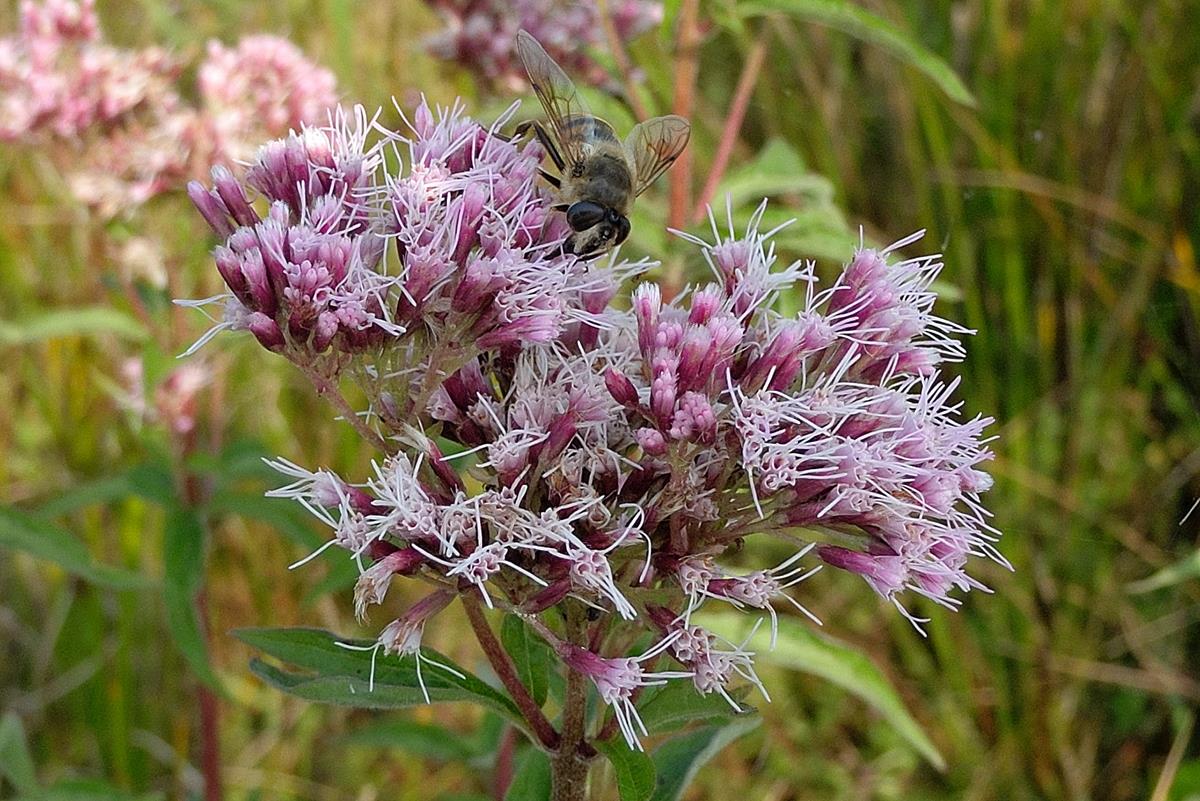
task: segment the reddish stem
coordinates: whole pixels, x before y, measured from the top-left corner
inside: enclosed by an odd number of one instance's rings
[[[208,686],[200,684],[197,695],[200,719],[201,751],[201,770],[204,780],[204,801],[221,801],[222,797],[221,762],[219,728],[219,703],[216,695]],[[208,641],[208,622],[206,595],[203,589],[197,596],[196,602],[206,642]]]
[[[484,653],[500,680],[508,691],[541,745],[548,750],[557,749],[560,737],[521,681],[510,658],[494,635],[477,599],[462,596],[461,599],[469,621]]]
[[[713,198],[729,162],[765,58],[767,46],[766,29],[760,29],[741,73],[730,109],[727,115],[713,163],[692,215],[693,224],[702,221],[705,217],[707,207]]]
[[[512,780],[514,771],[513,761],[517,742],[517,730],[511,726],[505,726],[497,752],[495,767],[493,773],[493,782],[492,791],[495,801],[503,801]]]
[[[675,83],[672,113],[690,119],[694,105],[695,88],[697,77],[700,39],[699,16],[699,0],[682,0],[678,18],[679,22],[676,43]],[[692,147],[684,149],[669,172],[668,227],[682,229],[686,223],[689,210],[692,178]],[[683,262],[675,258],[668,265],[662,282],[664,299],[672,298],[677,294],[683,283]]]

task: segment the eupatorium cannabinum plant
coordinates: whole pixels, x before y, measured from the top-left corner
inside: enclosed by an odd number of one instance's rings
[[[370,647],[372,660],[412,660],[424,694],[466,677],[461,669],[420,646],[423,634],[450,603],[461,603],[525,730],[552,758],[556,798],[583,798],[588,761],[615,741],[639,750],[648,732],[638,712],[645,688],[677,681],[741,709],[747,684],[761,689],[750,650],[704,629],[700,609],[728,605],[775,622],[780,611],[807,613],[802,592],[822,564],[857,574],[919,626],[904,601],[914,593],[954,608],[958,592],[982,587],[967,571],[974,556],[1002,561],[980,494],[989,488],[986,418],[964,419],[941,365],[962,358],[962,328],[932,312],[940,256],[899,259],[892,249],[859,249],[833,282],[819,282],[813,263],[780,264],[756,213],[742,230],[712,221],[710,237],[683,235],[712,277],[669,301],[643,275],[653,264],[610,257],[590,262],[562,252],[568,229],[537,173],[544,154],[537,144],[517,144],[469,119],[459,106],[436,112],[421,104],[406,134],[383,129],[360,110],[264,146],[242,176],[218,167],[210,187],[192,183],[189,194],[220,239],[214,261],[229,291],[195,304],[217,309],[212,330],[248,331],[266,348],[293,362],[379,452],[368,475],[346,476],[280,459],[274,465],[290,482],[271,494],[296,500],[331,529],[330,543],[360,568],[353,604],[359,617],[385,601],[396,580],[420,582],[429,594],[390,618]],[[559,724],[552,723],[490,628],[483,606],[520,618],[553,655],[565,677]],[[722,557],[752,537],[777,537],[795,545],[795,554],[772,568],[739,574]],[[785,317],[774,309],[781,292],[803,298],[799,313]],[[340,391],[344,382],[356,384],[368,403],[355,409]],[[600,702],[590,715],[585,700],[592,691]]]

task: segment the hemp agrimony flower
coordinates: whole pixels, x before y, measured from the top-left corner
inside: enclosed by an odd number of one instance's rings
[[[193,183],[189,194],[221,240],[213,257],[228,289],[214,330],[249,330],[266,348],[296,363],[378,451],[371,475],[348,479],[281,460],[272,464],[293,482],[271,494],[295,499],[332,530],[331,542],[360,567],[354,610],[365,618],[400,577],[416,577],[437,589],[382,630],[373,651],[422,658],[417,644],[433,617],[457,595],[474,616],[480,604],[524,617],[568,670],[588,679],[632,748],[646,735],[635,703],[643,686],[679,679],[740,707],[730,690],[740,682],[761,688],[747,644],[728,643],[697,624],[702,606],[727,604],[772,620],[789,608],[816,620],[797,596],[823,564],[858,574],[899,608],[910,591],[949,606],[980,583],[966,573],[972,556],[1002,560],[980,496],[992,483],[981,467],[991,456],[982,435],[990,418],[965,419],[939,366],[963,357],[960,327],[933,314],[931,284],[943,265],[937,256],[896,260],[893,250],[860,249],[832,284],[822,287],[812,262],[777,267],[771,231],[760,231],[762,206],[742,232],[712,224],[711,239],[683,235],[711,268],[712,281],[668,302],[652,282],[621,291],[650,265],[617,260],[585,261],[563,250],[569,229],[537,175],[544,155],[538,144],[516,144],[490,129],[469,120],[458,105],[436,113],[422,103],[404,134],[383,129],[360,110],[264,146],[243,175],[217,168],[210,189]],[[722,565],[722,556],[753,534],[808,542],[774,568],[742,574]],[[342,380],[355,382],[369,400],[366,409],[352,409],[337,389]],[[774,310],[785,291],[804,299],[797,315]]]

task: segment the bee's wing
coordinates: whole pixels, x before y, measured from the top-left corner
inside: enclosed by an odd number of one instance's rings
[[[686,119],[675,115],[652,118],[636,125],[625,140],[625,146],[633,167],[635,196],[640,194],[676,160],[688,143],[690,135],[690,125]]]
[[[570,79],[531,34],[521,29],[517,36],[516,49],[524,65],[532,87],[539,99],[550,121],[558,147],[569,164],[582,160],[584,155],[582,144],[590,140],[592,132],[592,118]]]

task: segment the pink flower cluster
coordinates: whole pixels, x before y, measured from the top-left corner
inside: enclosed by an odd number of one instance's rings
[[[214,43],[200,69],[200,106],[194,107],[183,100],[178,83],[182,66],[170,53],[155,47],[133,50],[116,47],[103,39],[93,0],[22,0],[20,32],[0,40],[0,141],[51,146],[76,197],[106,217],[135,208],[155,195],[181,185],[195,165],[231,161],[244,155],[253,143],[281,134],[305,120],[321,120],[336,101],[333,74],[308,62],[290,42],[270,36],[249,36],[232,51]]]
[[[518,31],[524,29],[533,35],[568,73],[594,84],[601,84],[606,80],[602,69],[586,55],[587,48],[602,45],[605,40],[598,9],[594,3],[579,3],[560,0],[518,0],[509,4],[492,0],[429,0],[429,5],[439,12],[446,23],[446,28],[429,39],[429,49],[435,56],[459,63],[493,84],[515,89],[526,86],[525,72],[511,47]],[[659,24],[663,18],[662,4],[651,0],[619,0],[609,3],[612,24],[620,40],[626,41]]]
[[[712,225],[712,241],[686,235],[712,270],[713,280],[668,303],[652,282],[619,291],[648,264],[578,258],[562,250],[569,231],[537,173],[543,154],[536,143],[519,146],[452,109],[435,114],[422,104],[407,136],[384,130],[377,144],[366,147],[367,117],[269,143],[242,180],[218,168],[212,190],[193,185],[192,198],[223,241],[214,258],[229,288],[222,327],[246,329],[329,386],[338,376],[354,378],[370,403],[352,422],[383,450],[370,476],[358,482],[281,460],[272,464],[293,481],[271,494],[297,500],[334,531],[329,544],[346,550],[362,569],[354,600],[360,616],[385,599],[396,576],[419,576],[439,589],[384,629],[376,648],[422,659],[419,643],[425,624],[458,593],[525,617],[568,667],[589,677],[631,746],[643,735],[635,704],[640,687],[685,678],[702,694],[719,693],[737,708],[730,686],[740,681],[758,685],[752,653],[701,628],[693,618],[704,604],[723,603],[771,617],[790,608],[808,616],[793,590],[825,564],[858,574],[896,606],[907,591],[953,607],[956,592],[982,588],[965,570],[976,555],[1002,562],[979,495],[989,487],[984,418],[965,419],[938,367],[962,357],[961,328],[933,314],[932,283],[942,266],[938,256],[894,260],[892,250],[860,249],[834,282],[821,288],[813,263],[777,267],[771,232],[759,231],[760,210],[742,233]],[[725,552],[753,534],[809,543],[775,568],[740,574],[720,563]],[[603,643],[632,641],[648,630],[656,643],[638,657]],[[593,610],[585,636],[570,637],[563,627],[582,606]],[[797,315],[781,315],[774,302],[785,291],[805,299]],[[653,671],[659,657],[673,659],[675,668]]]
[[[266,348],[287,353],[300,363],[309,364],[332,348],[336,354],[352,353],[379,343],[384,336],[404,331],[390,321],[389,292],[395,282],[377,270],[386,243],[373,226],[368,202],[375,190],[371,176],[378,170],[381,153],[362,149],[368,122],[362,114],[354,119],[338,116],[336,128],[309,128],[263,147],[241,184],[224,165],[213,168],[214,189],[207,190],[197,182],[189,183],[188,194],[217,234],[225,236],[225,243],[214,252],[217,267],[230,293],[200,302],[224,301],[223,319],[209,335],[225,328],[250,330]],[[270,203],[264,216],[251,205],[246,189],[254,190]]]
[[[209,42],[205,60],[199,68],[198,83],[204,114],[216,153],[226,162],[239,161],[250,157],[260,141],[283,133],[303,122],[321,122],[338,102],[336,80],[332,72],[313,63],[289,40],[262,34],[244,37],[232,49],[216,41]]]

